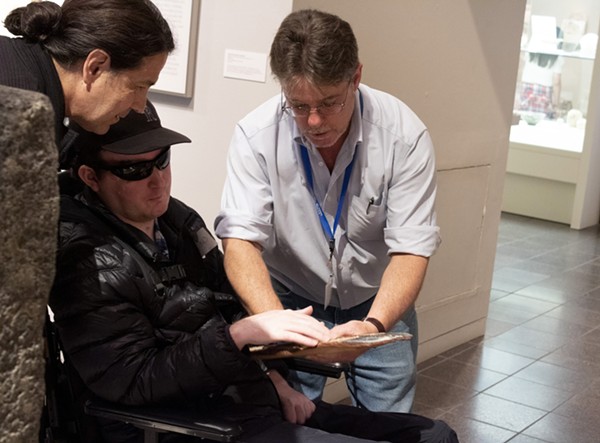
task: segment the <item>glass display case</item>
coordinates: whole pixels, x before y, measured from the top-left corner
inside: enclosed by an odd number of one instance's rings
[[[592,222],[584,212],[589,209],[589,203],[584,203],[584,197],[600,201],[600,195],[590,196],[590,150],[598,150],[590,134],[594,133],[597,122],[590,121],[590,110],[594,110],[598,105],[595,65],[600,17],[600,2],[587,0],[527,0],[520,52],[520,60],[516,85],[502,211],[564,223],[578,229],[598,222],[598,216],[592,215]],[[600,186],[593,191],[600,194]]]
[[[523,32],[519,70],[516,88],[513,123],[510,138],[512,142],[577,152],[582,151],[592,79],[592,75],[598,38],[597,27],[589,23],[588,14],[578,9],[573,10],[571,2],[554,1],[535,2],[530,0],[527,4]],[[560,3],[564,7],[563,16],[546,15],[559,12],[550,3]]]

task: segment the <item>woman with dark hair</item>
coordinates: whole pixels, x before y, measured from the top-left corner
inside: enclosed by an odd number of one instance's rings
[[[149,0],[65,0],[62,6],[49,1],[35,2],[14,10],[5,18],[4,25],[13,34],[22,38],[0,37],[0,84],[43,93],[49,97],[56,115],[56,139],[61,151],[61,164],[64,164],[68,137],[65,117],[87,130],[99,134],[105,134],[110,126],[133,110],[140,113],[144,111],[148,90],[156,81],[169,53],[174,49],[174,41],[169,26],[155,5]]]

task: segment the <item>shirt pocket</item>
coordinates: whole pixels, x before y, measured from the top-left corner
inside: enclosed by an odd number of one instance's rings
[[[347,234],[349,239],[354,242],[384,240],[384,230],[386,222],[386,216],[387,210],[384,195],[372,196],[361,194],[362,195],[352,197],[348,214],[348,230]]]

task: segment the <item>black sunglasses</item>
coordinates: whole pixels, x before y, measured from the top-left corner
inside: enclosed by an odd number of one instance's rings
[[[170,163],[170,147],[168,147],[153,159],[151,160],[119,165],[110,165],[99,163],[95,165],[96,168],[108,171],[120,178],[127,181],[139,181],[147,178],[152,174],[155,167],[160,170],[164,170]]]

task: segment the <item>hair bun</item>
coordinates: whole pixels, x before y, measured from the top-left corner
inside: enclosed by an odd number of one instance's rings
[[[43,1],[39,2],[30,2],[27,6],[14,9],[6,18],[4,24],[7,29],[13,34],[22,36],[27,40],[33,42],[43,42],[55,33],[58,28],[62,14],[61,7],[56,3],[49,1]]]

